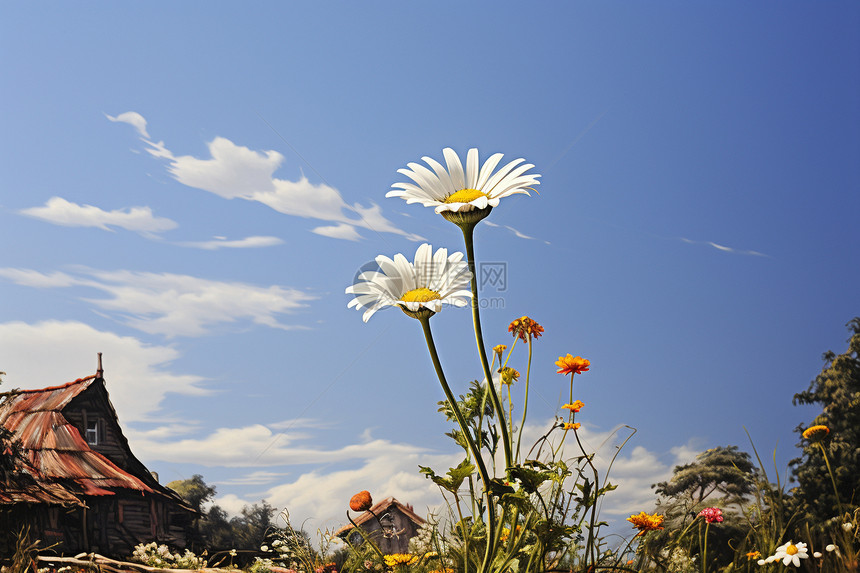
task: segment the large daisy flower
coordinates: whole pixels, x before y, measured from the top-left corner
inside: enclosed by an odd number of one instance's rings
[[[393,259],[381,255],[375,258],[378,269],[367,270],[359,274],[356,283],[346,289],[346,293],[356,295],[347,307],[365,311],[362,318],[366,323],[374,313],[387,306],[398,306],[407,314],[415,318],[422,318],[431,316],[447,304],[461,307],[467,305],[472,295],[470,288],[471,274],[461,252],[449,254],[444,247],[433,252],[431,245],[425,243],[419,246],[411,264],[403,254],[396,254]]]
[[[783,565],[788,566],[790,563],[796,567],[800,567],[800,559],[804,559],[808,558],[807,547],[806,543],[801,543],[793,544],[791,541],[777,548],[773,556],[767,558],[776,561],[782,559]]]
[[[487,215],[492,207],[498,206],[500,199],[516,193],[528,194],[528,189],[539,184],[539,174],[525,174],[535,165],[522,163],[526,160],[521,158],[510,162],[494,173],[504,154],[497,153],[488,158],[480,168],[478,150],[474,147],[467,152],[465,171],[457,154],[449,147],[442,151],[447,165],[447,169],[434,159],[426,156],[422,158],[431,169],[417,163],[408,163],[408,169],[397,170],[415,183],[404,182],[392,184],[393,190],[387,193],[385,197],[403,197],[409,204],[418,202],[449,218],[455,213],[465,214],[475,210],[485,210],[482,217]]]

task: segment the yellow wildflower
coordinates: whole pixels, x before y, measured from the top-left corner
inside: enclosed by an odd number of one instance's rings
[[[581,423],[564,423],[562,427],[563,427],[564,430],[577,430],[581,427]]]
[[[516,370],[509,367],[505,367],[500,370],[502,384],[510,385],[517,381],[521,374]]]
[[[802,436],[805,439],[815,442],[823,440],[830,432],[830,430],[827,426],[823,425],[815,425],[810,427],[803,431]]]
[[[386,565],[389,567],[394,567],[400,565],[411,565],[420,560],[418,556],[410,554],[390,554],[383,557]]]
[[[638,529],[637,537],[641,536],[650,531],[663,529],[662,524],[665,516],[656,514],[650,515],[643,511],[636,515],[632,515],[626,520],[632,523],[634,527]]]
[[[575,413],[580,411],[584,406],[584,402],[577,400],[571,404],[566,404],[561,407],[562,409],[566,409],[571,411]]]

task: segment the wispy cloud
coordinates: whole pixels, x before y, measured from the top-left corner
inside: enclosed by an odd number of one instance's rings
[[[105,271],[76,266],[73,272],[54,272],[47,274],[30,269],[0,268],[0,276],[20,285],[41,288],[87,287],[103,292],[108,297],[99,299],[84,299],[117,320],[143,332],[171,337],[182,336],[203,336],[219,326],[247,322],[286,330],[304,327],[280,322],[278,316],[303,309],[316,296],[297,290],[275,285],[264,287],[238,282],[226,282],[168,273],[148,273],[123,270]]]
[[[506,225],[502,225],[488,221],[483,221],[487,226],[506,229],[512,233],[518,238],[529,240],[538,240],[536,237],[530,236],[520,231],[513,227]],[[551,244],[547,241],[543,241],[547,244]]]
[[[332,226],[322,226],[312,229],[312,232],[324,236],[337,239],[356,241],[360,240],[361,236],[352,225],[342,223]]]
[[[733,248],[709,241],[696,241],[684,237],[680,237],[681,241],[688,244],[705,245],[723,252],[742,255],[762,257],[770,258],[769,255],[753,250],[745,250]]]
[[[157,420],[156,415],[167,394],[174,393],[201,396],[209,393],[202,384],[205,380],[199,376],[175,373],[169,370],[170,363],[181,356],[174,347],[147,344],[135,338],[98,330],[84,323],[73,321],[45,321],[33,324],[21,322],[0,323],[0,345],[3,355],[4,382],[10,387],[32,389],[61,384],[96,373],[98,352],[102,352],[107,387],[112,401],[123,421],[140,421]],[[162,440],[178,433],[188,433],[188,425],[172,426],[167,425],[156,433]]]
[[[271,236],[251,236],[243,239],[235,240],[227,240],[226,237],[214,237],[211,241],[188,242],[177,243],[181,246],[196,248],[207,250],[216,250],[226,248],[260,248],[280,245],[284,243],[282,239]]]
[[[155,216],[149,207],[139,206],[109,211],[90,205],[80,205],[59,197],[51,197],[44,206],[27,208],[20,211],[21,214],[59,225],[79,227],[92,227],[110,231],[113,226],[131,231],[143,233],[158,233],[176,228],[177,223],[169,219]]]
[[[284,163],[284,156],[275,150],[258,151],[239,145],[224,137],[216,137],[208,143],[209,157],[205,158],[175,154],[161,141],[155,142],[144,136],[148,151],[153,157],[167,161],[167,170],[173,178],[186,186],[210,192],[226,199],[241,199],[258,202],[286,215],[329,221],[338,225],[315,228],[315,233],[338,239],[355,240],[361,236],[356,229],[363,228],[376,233],[394,233],[419,242],[422,237],[406,232],[384,217],[378,205],[363,206],[357,203],[352,205],[346,203],[338,190],[324,183],[313,184],[304,175],[295,181],[275,177],[274,172]],[[146,125],[144,118],[135,112],[126,112],[112,121],[124,121],[133,125]]]
[[[175,437],[168,441],[155,440],[151,437],[130,432],[130,436],[134,436],[135,451],[147,458],[170,462],[194,463],[206,466],[235,467],[268,467],[290,465],[323,464],[369,459],[384,455],[407,456],[426,451],[424,448],[407,444],[400,444],[387,440],[370,438],[360,443],[350,444],[331,449],[320,448],[307,432],[276,432],[261,423],[247,426],[219,428],[203,438],[193,438],[179,439]]]
[[[149,135],[146,129],[147,122],[143,116],[138,113],[133,111],[122,113],[116,116],[105,115],[107,119],[113,122],[117,122],[126,123],[133,126],[139,134],[140,136],[148,139]]]

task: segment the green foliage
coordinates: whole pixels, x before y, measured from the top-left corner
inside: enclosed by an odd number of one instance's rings
[[[802,449],[802,455],[792,461],[793,475],[798,484],[793,493],[805,521],[821,523],[839,513],[838,503],[824,457],[825,450],[829,460],[840,501],[845,511],[851,511],[860,504],[860,317],[856,317],[846,325],[854,333],[848,340],[849,346],[846,352],[837,356],[831,350],[823,355],[825,364],[821,372],[812,382],[807,390],[794,395],[794,405],[821,405],[822,411],[809,425],[825,425],[831,430],[820,446],[801,437],[798,447]],[[799,426],[796,431],[801,434],[805,427]]]
[[[711,524],[707,529],[707,558],[709,566],[726,566],[734,561],[737,548],[748,534],[749,527],[743,513],[748,498],[756,489],[757,472],[748,453],[739,451],[737,446],[713,448],[699,454],[694,462],[676,467],[670,480],[653,485],[658,496],[657,512],[665,516],[663,529],[649,533],[640,544],[640,551],[665,570],[669,570],[669,560],[682,558],[700,559],[701,542],[705,533],[701,518],[697,519],[697,514],[706,507],[720,507],[724,514],[724,522]],[[681,553],[670,551],[671,547],[683,549]]]
[[[207,502],[212,500],[216,492],[216,487],[207,485],[203,480],[203,476],[199,474],[195,474],[189,479],[172,481],[167,484],[167,487],[175,491],[198,512],[202,511],[202,505]]]
[[[669,482],[661,482],[653,486],[657,494],[663,497],[688,500],[693,505],[700,504],[705,500],[716,494],[725,504],[736,504],[741,502],[744,496],[751,493],[754,476],[754,469],[749,453],[739,452],[737,446],[711,448],[698,455],[695,462],[676,467]]]
[[[266,544],[269,536],[278,529],[273,519],[276,512],[274,508],[265,501],[243,507],[240,515],[229,519],[227,513],[217,505],[210,507],[206,515],[206,519],[201,523],[201,533],[205,543],[211,552],[233,549],[257,551],[262,545]]]

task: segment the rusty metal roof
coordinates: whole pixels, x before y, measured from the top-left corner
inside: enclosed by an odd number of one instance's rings
[[[152,493],[152,489],[140,479],[122,469],[101,454],[92,450],[76,428],[63,416],[62,411],[73,399],[99,379],[95,375],[62,385],[36,390],[23,390],[12,393],[0,404],[0,423],[11,431],[25,459],[22,470],[33,478],[39,487],[28,487],[14,494],[7,487],[0,495],[0,503],[13,503],[23,501],[54,503],[50,498],[65,499],[74,494],[95,496],[114,495],[116,488]]]

